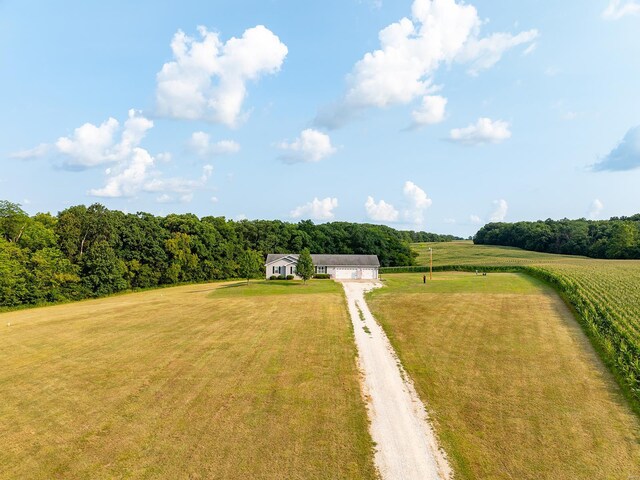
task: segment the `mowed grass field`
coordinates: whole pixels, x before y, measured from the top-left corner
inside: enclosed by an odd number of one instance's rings
[[[528,273],[541,278],[554,285],[576,312],[577,317],[617,379],[638,414],[640,414],[640,260],[605,260],[574,256],[546,254],[507,247],[475,245],[469,241],[462,242],[413,244],[413,248],[418,254],[418,262],[428,266],[428,249],[433,247],[433,262],[435,267],[493,267],[510,268],[524,267]]]
[[[386,287],[370,293],[368,300],[374,314],[381,323],[431,414],[436,430],[459,479],[569,480],[582,479],[628,479],[640,476],[640,423],[567,307],[553,291],[538,281],[522,274],[492,273],[485,277],[469,273],[435,272],[433,281],[423,286],[421,273],[384,275]]]
[[[549,273],[575,287],[576,292],[588,302],[601,309],[603,314],[611,317],[612,323],[630,343],[640,346],[640,260],[608,260],[566,255],[558,255],[527,251],[516,248],[495,246],[474,245],[471,241],[440,243],[420,243],[411,245],[418,254],[417,262],[421,265],[429,265],[428,248],[434,248],[433,263],[435,267],[452,266],[529,266]]]
[[[498,266],[525,265],[583,261],[590,260],[585,257],[565,255],[560,255],[528,251],[517,248],[510,247],[483,245],[474,245],[471,240],[464,241],[415,243],[411,247],[418,255],[416,262],[420,265],[429,265],[429,248],[433,248],[433,263],[434,267],[445,266]]]
[[[251,286],[218,284],[176,287],[51,307],[0,314],[0,478],[54,479],[61,478],[354,479],[375,479],[365,406],[361,396],[351,327],[341,287],[329,281],[313,281],[307,286],[292,282],[252,282]]]

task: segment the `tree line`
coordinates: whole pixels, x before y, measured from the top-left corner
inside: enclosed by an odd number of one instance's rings
[[[587,256],[593,258],[616,259],[640,259],[640,213],[629,217],[613,217],[608,220],[589,220],[583,219],[571,220],[567,219],[509,223],[490,223],[482,227],[474,237],[474,243],[478,244],[511,246],[533,251]]]
[[[415,257],[409,245],[418,235],[429,235],[433,242],[450,238],[421,232],[405,232],[381,225],[335,222],[317,225],[308,220],[292,223],[275,220],[250,220],[234,221],[219,217],[207,216],[200,218],[192,214],[172,214],[162,217],[142,212],[132,214],[106,208],[101,204],[71,206],[54,216],[45,212],[30,216],[18,204],[3,200],[0,204],[0,306],[15,306],[89,298],[131,289],[139,289],[180,283],[246,277],[249,265],[256,265],[255,252],[264,259],[267,253],[299,253],[305,248],[314,253],[337,254],[377,254],[383,266],[412,265]]]

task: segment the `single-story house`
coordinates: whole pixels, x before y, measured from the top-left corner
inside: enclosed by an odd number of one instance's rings
[[[321,254],[310,254],[317,274],[329,274],[332,279],[378,279],[378,271],[380,264],[377,255],[343,255]],[[298,254],[268,254],[266,261],[266,278],[268,279],[274,275],[294,275],[295,279],[300,279],[296,273],[296,266],[299,256]]]

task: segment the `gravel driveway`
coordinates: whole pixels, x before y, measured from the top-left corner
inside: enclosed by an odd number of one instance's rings
[[[445,455],[438,446],[424,407],[382,329],[376,322],[364,300],[364,293],[381,285],[377,282],[352,282],[344,281],[343,284],[354,329],[360,368],[363,374],[363,389],[367,403],[372,438],[376,445],[375,462],[383,480],[443,480],[451,478],[452,474]]]

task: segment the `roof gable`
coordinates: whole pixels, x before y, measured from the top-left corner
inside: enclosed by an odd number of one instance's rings
[[[379,267],[380,264],[377,255],[363,255],[351,254],[347,255],[331,254],[313,254],[312,258],[314,265],[331,266],[343,266],[366,267]]]
[[[287,264],[293,263],[297,263],[299,255],[297,254],[268,254],[265,265],[270,265],[268,264],[274,263],[278,261],[282,261],[287,262]]]

